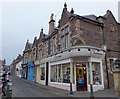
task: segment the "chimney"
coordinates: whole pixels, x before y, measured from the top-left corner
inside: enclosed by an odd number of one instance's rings
[[[52,13],[50,17],[49,28],[49,35],[53,33],[54,31],[54,22],[55,22],[53,18],[54,14]]]

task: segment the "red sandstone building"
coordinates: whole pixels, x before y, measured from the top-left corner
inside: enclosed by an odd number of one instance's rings
[[[33,66],[34,73],[33,75],[35,79],[35,81],[41,84],[47,85],[67,90],[71,89],[70,88],[70,82],[72,83],[73,91],[78,91],[79,89],[77,86],[77,81],[79,76],[82,76],[84,79],[84,90],[86,91],[90,91],[90,84],[94,85],[93,86],[94,91],[102,90],[105,88],[109,87],[113,87],[113,71],[112,64],[114,60],[119,59],[120,59],[120,30],[119,32],[120,25],[115,19],[111,11],[108,10],[105,15],[101,16],[90,15],[82,16],[75,14],[73,9],[71,9],[70,13],[67,9],[67,5],[65,4],[57,27],[53,26],[55,21],[52,14],[50,18],[48,35],[45,34],[41,28],[41,30],[39,38],[35,37],[33,44],[31,44],[27,41],[25,49],[23,53],[23,65],[27,65],[28,62],[33,62],[34,64],[34,68]],[[25,72],[28,72],[30,68],[26,68],[29,69]]]

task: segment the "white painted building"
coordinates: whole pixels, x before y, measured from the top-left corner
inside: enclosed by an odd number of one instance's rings
[[[104,88],[103,74],[102,59],[104,58],[104,54],[105,54],[103,49],[89,46],[75,46],[77,47],[73,47],[62,52],[60,52],[56,54],[40,61],[42,62],[40,63],[44,63],[49,62],[49,74],[48,85],[51,86],[67,90],[70,90],[70,82],[72,83],[73,91],[76,91],[80,89],[77,86],[77,82],[80,75],[83,77],[84,77],[84,91],[90,91],[90,84],[93,84],[93,89],[94,91],[103,90]]]
[[[16,76],[21,77],[22,75],[22,64],[23,62],[21,60],[20,62],[16,64],[16,67],[15,72]]]

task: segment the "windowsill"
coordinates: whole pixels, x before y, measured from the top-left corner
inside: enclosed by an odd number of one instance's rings
[[[70,85],[70,83],[66,83],[54,82],[50,82],[48,83],[54,84],[65,85]]]

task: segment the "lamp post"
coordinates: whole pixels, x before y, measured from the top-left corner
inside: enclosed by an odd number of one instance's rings
[[[72,86],[73,74],[72,75],[73,69],[73,63],[70,63],[70,92],[71,96],[73,93]]]
[[[70,94],[72,95],[73,94],[72,87],[72,82],[70,82]]]
[[[90,95],[90,99],[94,99],[93,87],[93,84],[90,84],[90,93],[91,91]]]
[[[92,72],[92,62],[90,60],[89,64],[90,68],[90,99],[94,99],[93,87],[93,83]]]

